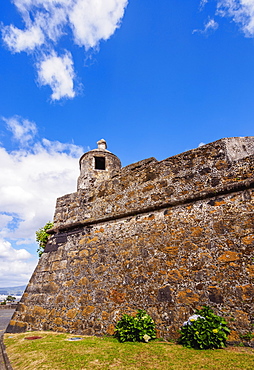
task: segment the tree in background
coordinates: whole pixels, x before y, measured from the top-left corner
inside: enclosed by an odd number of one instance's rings
[[[40,258],[42,254],[43,253],[49,238],[50,234],[47,233],[47,230],[51,229],[54,226],[52,222],[47,222],[44,227],[40,228],[37,232],[36,230],[36,241],[39,245],[37,252],[39,256]]]

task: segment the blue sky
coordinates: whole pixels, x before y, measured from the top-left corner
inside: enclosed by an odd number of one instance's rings
[[[26,283],[37,261],[34,239],[35,231],[53,217],[56,197],[76,190],[76,181],[78,174],[78,158],[83,152],[95,147],[98,140],[102,138],[107,140],[109,150],[118,155],[124,166],[131,163],[153,156],[160,160],[196,147],[201,143],[208,143],[224,137],[253,136],[254,104],[254,0],[96,0],[5,0],[0,2],[0,24],[1,30],[0,53],[0,161],[1,170],[0,187],[1,192],[0,209],[0,286],[8,286]]]

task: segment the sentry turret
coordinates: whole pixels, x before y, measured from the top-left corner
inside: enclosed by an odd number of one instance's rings
[[[79,161],[80,167],[80,175],[78,179],[77,190],[90,190],[92,186],[97,186],[101,182],[105,181],[112,177],[112,175],[121,169],[121,162],[119,158],[111,152],[107,150],[107,145],[106,140],[102,139],[97,142],[98,148],[90,151],[83,154]]]

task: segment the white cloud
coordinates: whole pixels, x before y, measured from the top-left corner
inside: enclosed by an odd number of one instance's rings
[[[73,98],[76,94],[74,87],[75,74],[73,70],[73,62],[70,52],[65,52],[64,56],[60,57],[55,50],[58,42],[62,36],[67,34],[72,30],[72,38],[75,44],[86,49],[96,48],[101,40],[108,40],[119,26],[129,0],[12,0],[20,14],[24,23],[24,29],[20,29],[12,25],[2,27],[2,36],[4,41],[12,52],[19,52],[24,51],[29,53],[33,52],[38,59],[36,65],[38,69],[39,80],[42,85],[48,85],[53,89],[52,100],[58,100],[64,97]],[[64,69],[60,72],[59,67]]]
[[[197,29],[193,30],[193,33],[201,33],[206,34],[210,31],[215,31],[219,26],[217,22],[213,19],[211,19],[209,18],[207,22],[204,24],[204,28],[201,30],[202,29]]]
[[[2,120],[6,123],[7,127],[13,134],[14,139],[18,141],[23,145],[27,145],[34,137],[37,132],[37,130],[36,125],[32,122],[26,119],[24,119],[18,116],[14,116],[9,119],[7,119],[3,117]]]
[[[0,284],[2,287],[12,285],[22,285],[27,283],[37,263],[37,260],[33,258],[31,254],[24,249],[15,249],[12,247],[10,242],[0,239]]]
[[[199,7],[200,5],[200,10],[203,10],[205,6],[208,2],[208,0],[200,0],[200,3]]]
[[[83,153],[83,149],[75,144],[63,143],[46,139],[35,141],[31,134],[29,145],[14,151],[8,152],[4,147],[0,147],[0,219],[0,280],[5,275],[6,282],[5,286],[10,286],[15,282],[11,278],[12,269],[16,274],[21,274],[24,281],[34,268],[35,262],[30,260],[31,256],[25,249],[17,249],[16,245],[22,245],[35,243],[35,232],[47,222],[53,219],[56,198],[65,194],[76,191],[76,183],[79,173],[78,159]],[[18,135],[14,128],[12,132],[23,145],[24,137],[29,134],[29,121],[17,116],[4,120],[9,127],[19,128]],[[32,132],[36,131],[36,126],[33,122]],[[34,250],[36,255],[36,244]]]
[[[65,97],[68,98],[73,98],[75,95],[74,86],[74,82],[73,82],[75,75],[73,67],[73,63],[71,53],[67,52],[62,56],[57,56],[55,52],[50,55],[44,55],[44,59],[38,63],[38,71],[39,81],[41,85],[49,85],[53,92],[51,96],[52,100],[58,100]]]
[[[219,0],[217,6],[217,13],[223,17],[227,16],[232,18],[234,22],[238,24],[244,33],[246,37],[254,37],[254,0]]]
[[[40,28],[35,26],[23,31],[17,28],[12,25],[3,28],[3,39],[13,53],[18,52],[24,51],[28,52],[33,50],[37,47],[42,45],[44,42],[44,36]]]

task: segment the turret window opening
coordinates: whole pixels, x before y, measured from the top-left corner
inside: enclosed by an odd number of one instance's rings
[[[94,157],[95,159],[95,169],[100,170],[104,170],[106,169],[105,162],[105,157]]]

